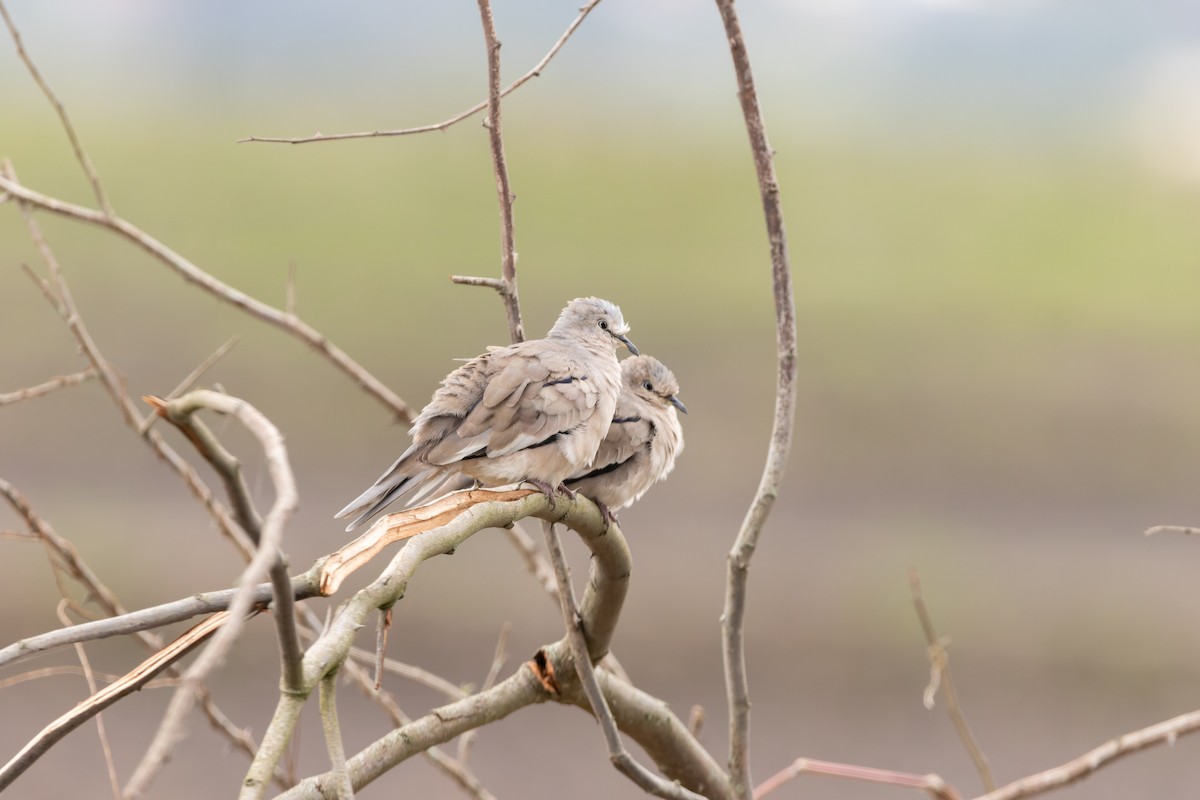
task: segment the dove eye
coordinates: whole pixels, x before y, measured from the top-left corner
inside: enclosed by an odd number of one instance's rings
[[[653,391],[653,386],[650,381],[644,381],[642,385],[645,390],[649,391]]]
[[[607,320],[601,319],[598,323],[600,329],[608,331],[609,326]]]

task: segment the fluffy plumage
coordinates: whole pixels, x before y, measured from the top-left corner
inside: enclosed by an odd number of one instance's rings
[[[622,390],[613,421],[590,466],[573,474],[566,482],[567,486],[597,502],[611,520],[614,512],[635,503],[654,483],[668,476],[684,446],[681,427],[676,408],[686,413],[686,409],[677,397],[679,387],[675,377],[667,367],[651,356],[641,355],[622,361]]]
[[[485,486],[528,481],[549,493],[571,475],[589,466],[609,428],[621,388],[621,369],[614,350],[621,343],[638,352],[626,336],[629,330],[617,305],[597,298],[578,298],[569,303],[545,338],[503,347],[493,347],[454,370],[445,379],[411,426],[412,445],[374,484],[335,516],[358,515],[346,530],[352,530],[400,497],[409,496],[415,503],[467,477]]]

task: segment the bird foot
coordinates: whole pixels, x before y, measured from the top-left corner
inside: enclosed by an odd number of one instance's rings
[[[547,482],[531,478],[527,478],[524,482],[532,485],[544,494],[547,499],[551,509],[555,508],[555,489]]]
[[[607,533],[608,527],[614,524],[619,524],[616,514],[604,503],[600,501],[596,501],[596,504],[601,512],[606,522],[605,533]]]
[[[557,490],[566,495],[569,499],[573,501],[577,499],[577,492],[571,489],[564,483],[560,483]]]

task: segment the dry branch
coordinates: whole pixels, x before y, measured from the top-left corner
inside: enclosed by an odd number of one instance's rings
[[[930,614],[923,598],[919,577],[915,570],[909,572],[911,591],[915,609],[927,641],[931,666],[931,681],[925,697],[925,707],[932,710],[937,685],[944,685],[948,711],[957,731],[981,778],[985,791],[993,791],[996,786],[987,758],[971,730],[962,711],[951,675],[948,655],[945,643],[937,634]]]
[[[33,241],[48,269],[54,285],[39,277],[26,267],[26,271],[35,282],[47,300],[63,320],[93,367],[127,425],[137,431],[147,445],[181,477],[192,493],[206,507],[221,532],[249,559],[252,548],[227,508],[217,500],[189,464],[163,440],[157,432],[149,430],[141,413],[134,403],[119,375],[97,346],[85,325],[56,257],[26,203],[18,200],[18,207]],[[16,175],[11,164],[6,161],[0,171],[0,181],[17,181]]]
[[[60,739],[99,712],[131,693],[140,689],[155,676],[219,629],[227,612],[218,612],[183,634],[167,647],[157,652],[128,674],[88,698],[47,726],[18,752],[0,771],[0,792],[5,788]]]
[[[994,791],[981,796],[976,800],[1014,800],[1039,794],[1063,787],[1089,776],[1099,769],[1118,759],[1155,745],[1164,744],[1173,745],[1180,737],[1200,730],[1200,709],[1118,737],[1064,764],[1010,783]]]
[[[35,398],[48,394],[58,389],[81,384],[96,377],[97,373],[94,367],[90,367],[82,371],[71,374],[59,376],[37,385],[6,393],[0,393],[0,406]]]
[[[465,110],[438,123],[402,129],[369,131],[325,135],[318,133],[308,137],[288,138],[252,136],[236,140],[240,143],[252,142],[298,144],[326,141],[401,136],[437,131],[443,131],[487,108],[489,101],[484,100]],[[552,47],[535,66],[501,91],[500,96],[506,96],[517,89],[532,78],[540,77],[542,71],[557,54],[592,10],[599,4],[600,0],[591,0],[579,9],[579,13]]]
[[[17,53],[38,86],[56,112],[71,145],[75,156],[90,183],[97,202],[107,216],[112,217],[115,213],[100,181],[99,176],[82,146],[64,105],[58,98],[40,72],[26,51],[20,34],[8,13],[2,1],[0,1],[0,13],[14,43]]]
[[[797,367],[795,309],[787,242],[773,157],[759,105],[749,58],[733,0],[716,0],[723,22],[737,80],[738,94],[750,141],[763,206],[771,258],[777,337],[778,368],[774,417],[771,438],[760,483],[728,557],[727,587],[722,618],[723,648],[729,715],[729,775],[739,800],[749,800],[752,787],[748,754],[750,702],[745,663],[744,626],[748,569],[760,535],[776,499],[790,450],[796,403],[796,373]]]
[[[186,418],[202,407],[235,417],[260,441],[275,490],[275,501],[262,523],[261,538],[254,556],[239,578],[237,591],[230,606],[228,620],[205,650],[189,668],[174,695],[158,731],[125,789],[125,794],[130,798],[141,796],[166,761],[180,737],[183,723],[198,697],[200,687],[205,678],[221,664],[240,632],[247,614],[252,608],[255,587],[271,572],[273,566],[287,564],[281,549],[284,527],[299,502],[282,435],[268,419],[245,401],[206,390],[199,390],[167,404],[165,412],[172,421]],[[277,622],[285,663],[285,676],[299,681],[298,666],[287,664],[289,648],[299,649],[298,645],[286,642],[285,623]],[[288,626],[292,623],[290,586],[282,593],[274,580],[277,618],[284,616],[283,610],[287,608]],[[289,636],[296,637],[293,627]]]
[[[497,289],[504,304],[511,339],[514,344],[525,339],[519,303],[516,272],[515,234],[513,216],[513,198],[504,151],[502,131],[500,76],[500,42],[497,38],[490,0],[478,0],[487,53],[489,95],[488,100],[488,115],[484,124],[488,131],[500,212],[501,231],[502,285]]]
[[[624,747],[616,723],[595,675],[593,662],[604,653],[594,654],[585,634],[583,619],[576,602],[568,568],[554,524],[547,524],[544,529],[547,547],[556,575],[567,641],[576,672],[589,708],[600,724],[612,762],[616,768],[647,793],[671,800],[702,800],[699,796],[677,784],[669,783],[652,773],[634,759]]]
[[[936,800],[960,800],[958,793],[937,775],[919,775],[839,763],[800,758],[762,783],[754,792],[754,800],[759,800],[786,783],[805,773],[816,774],[865,782],[908,787],[924,791]]]

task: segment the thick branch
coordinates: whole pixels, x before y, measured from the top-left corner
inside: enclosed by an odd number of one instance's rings
[[[790,450],[796,399],[796,338],[794,301],[789,256],[773,156],[759,105],[748,55],[733,0],[716,0],[723,22],[737,80],[739,97],[747,128],[760,189],[770,249],[777,330],[778,369],[774,419],[770,443],[760,483],[728,557],[728,575],[723,620],[723,651],[730,721],[729,764],[731,780],[739,799],[748,800],[752,787],[748,755],[750,699],[745,665],[744,624],[748,569],[760,535],[776,499]]]

